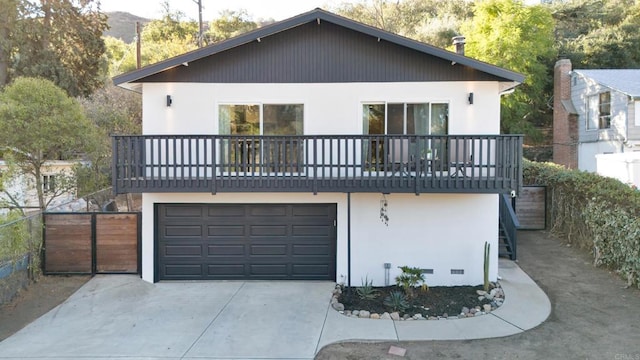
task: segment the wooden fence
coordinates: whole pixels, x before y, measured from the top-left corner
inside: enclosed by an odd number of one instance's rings
[[[44,218],[43,249],[43,273],[48,274],[73,274],[140,273],[140,213],[45,213]]]
[[[546,227],[546,187],[542,186],[524,186],[520,195],[516,201],[516,214],[520,223],[519,229],[524,230],[544,230]]]

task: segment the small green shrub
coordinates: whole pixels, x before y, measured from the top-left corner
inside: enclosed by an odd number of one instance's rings
[[[424,274],[420,268],[414,267],[403,266],[398,268],[402,269],[402,273],[395,278],[397,284],[402,287],[405,292],[410,298],[414,298],[414,289],[417,287],[421,287],[422,291],[429,290],[425,280]]]
[[[15,260],[23,256],[29,251],[28,240],[29,235],[26,228],[26,221],[21,221],[22,215],[18,212],[12,212],[5,216],[0,216],[0,262],[3,260]]]
[[[356,292],[359,298],[363,300],[372,300],[378,297],[379,294],[377,290],[373,288],[372,281],[369,281],[367,277],[364,277],[366,278],[362,280],[362,285],[356,289]]]
[[[403,312],[410,307],[405,294],[399,291],[391,291],[388,296],[384,298],[383,304],[389,308],[394,311]]]

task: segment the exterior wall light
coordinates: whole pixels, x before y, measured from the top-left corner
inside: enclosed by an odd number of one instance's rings
[[[474,93],[472,92],[471,91],[468,95],[468,102],[471,106],[474,102]]]
[[[167,95],[166,98],[166,106],[169,107],[172,105],[172,99],[171,95]]]

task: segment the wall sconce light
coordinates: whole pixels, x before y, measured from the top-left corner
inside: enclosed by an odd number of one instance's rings
[[[471,91],[468,95],[468,102],[471,106],[474,102],[474,93],[472,92]]]
[[[167,95],[166,98],[166,106],[169,107],[172,105],[172,99],[171,95]]]

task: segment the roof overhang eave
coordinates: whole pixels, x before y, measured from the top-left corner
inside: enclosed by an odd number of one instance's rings
[[[499,84],[499,89],[500,95],[505,95],[509,94],[514,91],[517,86],[521,84],[522,84],[523,81],[501,81]]]

